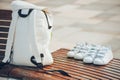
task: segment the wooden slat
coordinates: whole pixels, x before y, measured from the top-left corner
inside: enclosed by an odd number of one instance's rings
[[[105,76],[107,80],[107,78],[110,79],[120,79],[119,75],[120,77],[120,71],[116,71],[120,69],[118,66],[117,68],[113,68],[114,66],[113,64],[111,69],[110,67],[112,63],[115,59],[108,64],[109,65],[103,66],[97,66],[89,64],[88,65],[83,63],[82,61],[78,61],[73,59],[68,59],[66,56],[66,54],[69,50],[62,49],[59,51],[57,51],[57,54],[59,52],[59,54],[59,55],[52,54],[55,55],[55,61],[58,61],[55,63],[59,64],[58,67],[61,63],[62,68],[63,67],[67,66],[66,65],[74,67],[75,69],[79,69],[75,71],[79,71],[80,70],[85,73],[90,73],[94,75],[94,76],[97,75],[102,77],[100,78],[105,78]],[[118,65],[119,66],[120,66],[120,64]],[[58,59],[57,57],[58,55]],[[119,59],[118,61],[120,61]]]
[[[4,49],[0,49],[0,51],[4,51],[2,52],[6,51]]]
[[[18,78],[22,80],[49,80],[47,79],[52,80],[58,80],[56,79],[61,80],[66,80],[60,77],[56,76],[54,76],[50,75],[38,72],[38,71],[31,70],[27,69],[29,70],[25,69],[19,68],[16,67],[16,68],[8,66],[5,66],[2,70],[1,72],[0,70],[0,72],[0,76],[4,76],[6,75],[1,75],[2,74],[9,74],[9,76],[16,78]]]
[[[89,74],[85,74],[85,73],[81,71],[79,72],[77,71],[76,73],[75,69],[74,69],[70,67],[69,68],[65,66],[61,66],[65,64],[54,65],[56,64],[52,65],[54,66],[54,69],[59,69],[63,70],[67,72],[73,77],[79,79],[81,79],[81,77],[85,79],[93,79],[91,80],[99,79],[94,76],[88,73]],[[47,69],[51,69],[51,67],[50,67]]]
[[[67,61],[67,62],[64,61],[64,62],[62,58],[59,59],[57,60],[55,59],[56,63],[59,63],[59,65],[58,66],[61,65],[62,66],[62,65],[65,65],[63,67],[69,68],[69,66],[71,66],[71,70],[73,69],[73,70],[76,70],[74,72],[80,72],[81,71],[81,72],[84,72],[85,75],[87,75],[88,74],[89,76],[94,77],[96,76],[97,78],[99,78],[99,79],[115,79],[115,78],[118,79],[117,77],[119,77],[119,74],[115,74],[115,76],[112,76],[112,74],[109,74],[110,73],[104,70],[104,74],[103,71],[99,70],[99,68],[91,67],[91,65],[89,65],[89,66],[87,65],[86,67],[83,63],[82,64],[78,63],[78,65],[73,65],[74,63],[70,63],[70,61]],[[74,69],[74,67],[77,67]],[[108,75],[107,77],[106,75]],[[61,64],[63,64],[61,65]],[[75,61],[74,61],[75,62]],[[80,62],[80,61],[79,61]],[[79,64],[80,64],[80,65]],[[83,65],[82,65],[83,64]],[[97,74],[96,74],[97,73]],[[117,75],[118,75],[118,76]],[[109,77],[108,77],[109,76]]]
[[[6,44],[7,40],[7,38],[4,38],[0,37],[0,43]]]
[[[5,52],[5,50],[1,49],[0,50],[0,61],[4,58]]]
[[[82,72],[79,72],[79,74],[77,73],[75,73],[69,70],[65,69],[62,67],[63,68],[59,67],[61,68],[57,67],[53,67],[55,68],[52,67],[52,69],[58,70],[59,69],[61,69],[67,72],[75,79],[80,80],[78,79],[86,80],[90,80],[88,79],[95,80],[97,78],[93,78],[86,75],[82,74]],[[49,65],[48,67],[45,68],[48,70],[50,70],[51,68]],[[69,69],[70,69],[70,68],[69,67]]]
[[[114,61],[110,62],[110,64],[105,66],[104,68],[106,69],[103,71],[108,71],[106,72],[110,73],[120,76],[120,74],[113,73],[116,72],[120,73],[120,67],[116,67],[112,62]],[[77,64],[79,65],[83,65],[84,66],[82,61],[81,61]],[[60,58],[61,62],[64,62],[62,60],[64,60],[62,59],[67,57],[62,57],[64,58]],[[71,62],[71,60],[69,61],[70,60],[66,60],[70,62],[65,62],[66,63],[70,63],[71,65],[70,61]],[[74,61],[78,62],[79,61],[74,60],[73,63]],[[93,68],[95,69],[94,66]],[[90,65],[89,67],[91,67]],[[79,64],[80,63],[82,64]],[[111,65],[112,64],[114,65]],[[92,66],[93,66],[93,65],[92,64]],[[87,66],[86,65],[86,67],[87,67]],[[97,65],[97,67],[98,67],[98,66]],[[102,68],[103,68],[103,67],[102,66]],[[98,70],[97,69],[97,71],[98,71]]]
[[[11,15],[12,11],[10,10],[0,10],[0,20],[11,20]]]
[[[5,50],[1,50],[0,48],[0,56],[3,56],[5,54]]]
[[[0,32],[8,32],[9,31],[9,27],[7,26],[0,26]]]
[[[6,26],[10,26],[10,22],[2,21],[0,21],[0,25]]]
[[[6,48],[6,44],[4,44],[0,43],[0,49],[5,49]]]
[[[120,78],[120,71],[117,70],[120,70],[120,67],[117,67],[111,64],[114,62],[114,64],[118,63],[119,64],[118,66],[120,66],[120,64],[118,62],[120,61],[120,60],[116,59],[112,60],[110,63],[105,66],[96,66],[92,64],[85,64],[81,61],[76,60],[67,58],[66,53],[70,50],[65,49],[61,49],[59,50],[54,52],[53,55],[54,60],[54,64],[50,65],[52,66],[47,66],[43,69],[49,70],[54,69],[60,69],[65,71],[69,73],[72,77],[73,78],[63,76],[59,74],[55,73],[57,74],[52,73],[46,76],[42,77],[41,75],[47,75],[39,72],[39,71],[34,70],[30,71],[32,70],[27,70],[23,67],[15,67],[10,71],[9,76],[14,77],[21,78],[25,78],[29,80],[29,79],[33,78],[33,80],[40,80],[41,78],[41,76],[43,80],[46,79],[53,80],[51,79],[55,80],[53,79],[60,80],[91,80],[89,79],[94,80],[119,80]],[[48,78],[49,75],[52,76]],[[11,67],[9,64],[9,68]],[[0,70],[0,74],[1,76],[1,72]],[[3,72],[7,71],[5,70],[6,71],[1,71]],[[36,75],[33,74],[38,74]],[[29,75],[31,76],[28,76]]]
[[[8,32],[4,32],[0,31],[0,37],[7,38],[8,36]]]

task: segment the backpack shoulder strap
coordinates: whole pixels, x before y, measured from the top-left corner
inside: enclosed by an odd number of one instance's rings
[[[3,58],[2,62],[6,63],[9,59],[11,51],[14,41],[12,40],[14,40],[14,36],[16,27],[16,24],[18,17],[17,11],[13,11],[12,15],[12,19],[9,30],[8,34],[8,38],[6,46],[5,55],[4,60]]]

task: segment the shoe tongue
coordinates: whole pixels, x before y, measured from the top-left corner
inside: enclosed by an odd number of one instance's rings
[[[107,51],[109,48],[102,46],[104,47],[101,47],[100,51]]]
[[[92,53],[94,53],[98,52],[94,49],[93,49],[88,52]]]
[[[98,55],[104,55],[107,51],[109,49],[105,48],[103,48],[99,51]]]
[[[104,54],[97,54],[97,57],[104,57]]]
[[[75,52],[79,52],[79,49],[74,49]]]
[[[81,43],[76,44],[82,47],[87,45],[87,43],[85,42]]]
[[[96,49],[96,46],[95,45],[91,45],[87,47],[89,47],[89,49],[94,50]]]

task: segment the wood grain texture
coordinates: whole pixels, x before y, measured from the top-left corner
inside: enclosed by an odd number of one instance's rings
[[[11,15],[12,11],[10,10],[0,10],[0,20],[11,20],[12,19]]]
[[[72,78],[60,75],[59,73],[54,73],[46,74],[39,71],[39,69],[27,67],[19,66],[7,65],[1,70],[0,71],[0,76],[4,76],[3,75],[7,77],[22,78],[22,79],[24,78],[30,80],[28,79],[37,80],[48,80],[46,79],[53,80],[84,80],[88,79],[95,80],[101,79],[99,80],[119,80],[120,78],[120,60],[118,59],[114,59],[108,64],[104,66],[98,66],[91,64],[85,64],[81,61],[68,58],[67,59],[66,53],[70,50],[66,49],[60,49],[54,52],[53,53],[54,62],[53,64],[49,66],[45,66],[44,69],[47,70],[56,69],[54,70],[59,69],[60,69],[65,71],[69,73],[72,77]],[[9,76],[8,74],[9,71]]]

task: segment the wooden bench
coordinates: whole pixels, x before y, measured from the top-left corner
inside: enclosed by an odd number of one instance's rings
[[[90,80],[88,79],[95,80],[99,80],[97,79],[104,80],[120,80],[120,60],[118,59],[113,59],[108,65],[102,66],[96,66],[92,64],[85,64],[81,61],[76,60],[67,58],[66,53],[70,50],[62,48],[64,49],[60,49],[54,52],[53,53],[54,62],[53,64],[49,66],[45,66],[44,70],[59,69],[63,70],[69,73],[72,77],[69,77],[61,75],[58,73],[54,73],[46,74],[39,71],[39,69],[27,67],[18,66],[8,65],[4,66],[1,70],[0,68],[0,76],[3,77],[9,77],[18,78],[24,80]],[[5,51],[7,38],[9,28],[11,17],[11,11],[9,10],[0,10],[0,62],[3,59]]]

